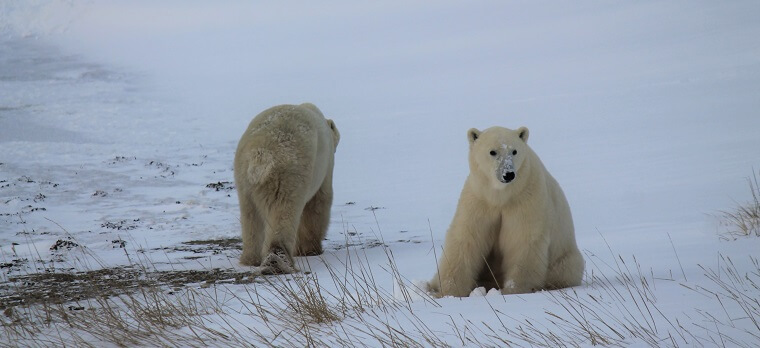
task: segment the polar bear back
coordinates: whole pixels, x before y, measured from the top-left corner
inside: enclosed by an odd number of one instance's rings
[[[320,186],[326,175],[329,168],[333,166],[334,141],[330,125],[320,111],[312,104],[307,104],[297,105],[278,105],[263,112],[251,121],[239,144],[238,153],[247,154],[250,158],[240,160],[248,164],[246,179],[253,180],[252,184],[261,182],[278,173],[307,177],[309,181],[307,196],[312,196]]]

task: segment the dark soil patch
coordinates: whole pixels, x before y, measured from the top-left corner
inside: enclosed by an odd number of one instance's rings
[[[231,182],[227,181],[221,181],[214,183],[210,183],[206,185],[206,188],[210,188],[215,190],[216,191],[230,191],[235,189],[235,187]]]
[[[135,219],[130,221],[126,220],[112,221],[108,221],[101,224],[101,227],[109,229],[121,230],[125,231],[132,230],[138,227],[137,223],[139,223],[140,219]]]
[[[149,271],[142,267],[128,266],[83,272],[65,271],[46,272],[6,277],[7,281],[0,282],[0,311],[17,306],[25,306],[39,304],[60,304],[128,294],[145,289],[164,291],[171,293],[184,287],[193,286],[207,287],[216,284],[247,284],[255,282],[265,282],[260,272],[218,268],[198,270]],[[166,249],[178,251],[190,251],[194,253],[207,253],[218,254],[226,251],[242,249],[242,240],[238,237],[225,239],[195,240],[186,242]],[[325,247],[335,250],[340,250],[347,247],[372,248],[383,246],[383,242],[373,239],[358,242],[326,243]],[[77,247],[76,243],[66,240],[58,240],[50,249],[59,250]],[[28,261],[24,259],[0,264],[0,269],[9,270],[19,267]],[[115,248],[122,247],[125,242],[119,239],[112,241]],[[410,240],[399,240],[404,243],[415,242]]]
[[[248,271],[238,271],[226,269],[213,269],[211,270],[191,270],[181,271],[159,272],[151,274],[160,284],[170,284],[176,287],[199,283],[206,284],[248,284],[254,282],[258,276],[254,272]]]
[[[0,269],[6,269],[10,272],[11,271],[16,271],[21,269],[21,267],[28,263],[28,259],[24,258],[23,259],[19,258],[17,258],[10,261],[11,262],[6,262],[0,263]]]
[[[52,251],[56,251],[65,249],[67,250],[71,250],[71,249],[79,246],[80,245],[70,240],[66,240],[58,239],[49,249]]]
[[[176,174],[175,170],[173,168],[174,166],[163,163],[159,161],[155,161],[151,160],[146,166],[150,167],[154,167],[160,171],[160,173],[157,177],[165,178],[172,177]]]
[[[132,157],[122,156],[115,156],[114,158],[106,162],[109,164],[112,164],[121,163],[129,161],[135,160],[138,158],[131,156]]]
[[[0,309],[22,305],[28,305],[42,303],[58,304],[67,302],[84,300],[98,296],[108,297],[125,293],[130,290],[149,283],[139,277],[140,272],[134,269],[122,268],[113,268],[81,273],[39,273],[9,278],[8,282],[0,284]]]
[[[173,251],[190,252],[198,254],[203,254],[210,253],[214,255],[220,254],[225,251],[231,250],[235,250],[239,251],[242,250],[242,238],[227,238],[225,239],[195,240],[181,243],[180,245],[169,247],[160,248],[154,250],[160,250],[158,249]]]
[[[229,269],[193,270],[150,272],[130,267],[119,267],[86,272],[64,273],[59,272],[39,273],[9,278],[7,282],[0,283],[0,310],[20,305],[47,304],[60,304],[75,301],[83,301],[99,297],[110,297],[134,292],[142,288],[169,287],[175,291],[177,288],[199,283],[202,287],[214,284],[247,284],[255,281],[260,277],[249,271],[238,271]]]
[[[187,245],[194,245],[207,246],[210,248],[233,249],[242,249],[242,238],[227,238],[225,239],[197,240],[190,241],[181,243]]]
[[[169,250],[191,252],[199,254],[211,253],[215,255],[230,250],[242,251],[242,238],[234,238],[203,240],[195,240],[181,243],[181,245],[165,248]],[[376,239],[365,239],[367,240],[346,241],[334,243],[327,241],[323,242],[325,249],[340,250],[350,247],[358,247],[361,249],[368,249],[386,245]],[[410,240],[400,240],[397,242],[413,242]]]

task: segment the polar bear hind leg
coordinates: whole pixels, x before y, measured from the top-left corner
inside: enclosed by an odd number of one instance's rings
[[[241,196],[240,203],[242,232],[242,239],[243,245],[240,260],[241,264],[251,266],[257,266],[261,263],[262,255],[262,246],[265,229],[265,224],[260,212],[250,200],[250,198]]]
[[[323,253],[322,240],[325,238],[330,221],[330,211],[333,197],[331,176],[325,179],[323,184],[311,200],[305,206],[298,231],[298,236],[296,256],[308,256],[319,255]]]
[[[549,268],[546,280],[547,289],[560,289],[580,285],[582,281],[585,262],[579,251],[571,251],[554,262]]]
[[[264,230],[264,236],[262,245],[263,259],[261,266],[265,268],[264,273],[292,273],[296,271],[292,257],[295,253],[298,229],[306,202],[304,200],[307,183],[305,179],[296,174],[289,173],[278,175],[256,187],[256,206],[262,208],[260,212],[263,218]]]

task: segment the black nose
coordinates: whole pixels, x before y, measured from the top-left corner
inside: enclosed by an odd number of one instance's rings
[[[515,179],[515,173],[513,172],[507,172],[507,173],[503,175],[504,182],[507,183],[508,183]]]

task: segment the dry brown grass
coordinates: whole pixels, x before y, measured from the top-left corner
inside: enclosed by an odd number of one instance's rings
[[[7,306],[0,318],[0,346],[181,346],[185,347],[240,346],[322,347],[329,346],[448,347],[452,346],[579,347],[594,345],[609,347],[640,345],[657,347],[726,346],[750,347],[760,340],[760,262],[752,257],[750,271],[741,271],[729,257],[721,257],[721,266],[716,269],[703,267],[706,283],[697,284],[656,277],[653,270],[644,271],[635,256],[624,258],[609,248],[610,258],[587,254],[589,269],[584,288],[542,292],[550,304],[541,316],[528,316],[514,313],[505,297],[484,297],[491,313],[466,313],[450,314],[435,300],[416,287],[399,272],[392,250],[383,244],[385,258],[382,265],[374,265],[378,257],[369,258],[366,248],[346,247],[337,254],[300,259],[303,273],[277,276],[251,276],[242,283],[220,278],[179,289],[175,283],[159,281],[152,261],[144,255],[130,255],[131,269],[139,271],[134,286],[119,294],[103,288],[99,296],[89,296],[72,301],[44,300]],[[685,288],[704,296],[705,303],[684,305],[684,310],[699,316],[677,315],[665,310],[658,300],[657,286]],[[78,271],[100,270],[103,264],[90,255],[78,260]],[[722,308],[724,313],[713,313],[697,308],[704,305],[708,308]],[[431,326],[430,317],[446,319]],[[346,246],[356,244],[346,232]],[[418,315],[420,308],[426,308],[425,319]],[[382,233],[378,225],[376,235],[382,241]],[[388,274],[377,274],[378,267]]]
[[[317,273],[310,272],[311,266],[308,261],[300,266],[305,272],[291,275],[273,276],[221,272],[217,269],[158,272],[153,261],[143,253],[126,254],[131,263],[124,272],[108,268],[85,248],[81,248],[82,255],[73,259],[75,273],[34,273],[2,280],[16,288],[6,289],[16,301],[12,304],[6,302],[4,316],[0,318],[0,346],[136,346],[225,346],[250,344],[272,346],[362,346],[369,345],[404,346],[446,346],[419,318],[409,312],[397,318],[398,310],[411,307],[411,295],[405,292],[405,301],[396,298],[377,282],[365,249],[345,247],[344,254],[329,260],[323,257],[313,259],[326,268],[330,279],[320,279]],[[390,250],[384,246],[387,258],[386,267],[396,281],[405,282],[399,273]],[[26,280],[35,280],[33,286],[43,286],[39,279],[49,280],[47,290],[35,292]],[[206,279],[203,283],[181,288],[179,282]],[[76,284],[72,292],[65,292],[66,285]],[[400,330],[399,319],[411,326]],[[109,278],[109,282],[95,281],[102,276]],[[400,283],[392,286],[407,288],[408,284]],[[347,239],[346,245],[357,244]],[[437,303],[428,297],[427,302]],[[330,285],[328,290],[321,284]]]
[[[752,200],[745,204],[738,204],[734,211],[720,211],[725,224],[729,228],[728,235],[736,237],[743,236],[750,236],[752,235],[760,237],[760,187],[757,175],[754,171],[752,177],[747,179],[748,184]]]

